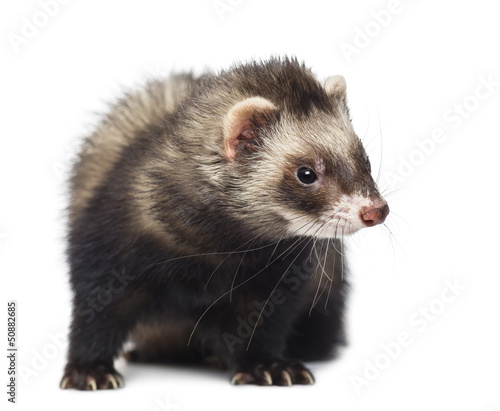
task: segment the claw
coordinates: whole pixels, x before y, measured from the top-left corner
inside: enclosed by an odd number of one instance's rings
[[[95,391],[97,390],[97,386],[96,381],[93,377],[88,377],[86,381],[87,385],[90,389],[90,390]]]
[[[118,384],[119,389],[124,387],[124,382],[122,378],[123,377],[121,377],[117,375],[115,377]]]
[[[266,381],[267,385],[272,385],[273,383],[273,381],[271,375],[268,371],[264,371],[263,374]]]
[[[109,383],[111,383],[113,389],[117,389],[118,387],[118,383],[115,377],[111,374],[106,374],[106,379],[107,385],[109,388]]]
[[[256,384],[262,386],[269,386],[273,385],[284,386],[291,386],[294,384],[311,385],[315,383],[314,378],[310,372],[300,363],[296,362],[278,361],[268,364],[256,364],[251,370],[243,372],[238,372],[231,378],[231,385]]]
[[[290,386],[292,385],[292,381],[291,376],[286,370],[284,370],[281,372],[281,376],[284,381],[286,386]]]
[[[237,373],[232,377],[231,382],[230,380],[231,385],[239,385],[241,384],[240,380],[241,382],[242,373]]]
[[[312,385],[315,383],[314,379],[311,373],[305,370],[302,370],[300,374],[304,377],[307,382],[307,384]]]
[[[66,389],[67,386],[69,381],[69,377],[67,377],[62,380],[60,385],[60,389]]]
[[[247,373],[243,373],[239,372],[241,373],[236,373],[231,380],[231,384],[234,385],[243,385],[253,381],[253,377],[249,374]]]

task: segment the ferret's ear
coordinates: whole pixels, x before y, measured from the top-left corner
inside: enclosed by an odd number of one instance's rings
[[[328,77],[325,81],[324,86],[328,94],[334,97],[342,100],[346,100],[346,83],[344,77],[340,75],[337,75]]]
[[[224,120],[223,133],[226,158],[233,161],[241,155],[249,154],[257,151],[261,141],[261,133],[264,128],[268,126],[277,119],[278,111],[277,107],[267,99],[260,97],[250,97],[234,105],[227,114]]]

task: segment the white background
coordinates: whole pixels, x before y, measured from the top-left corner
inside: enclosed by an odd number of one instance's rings
[[[347,410],[500,410],[499,300],[500,280],[498,263],[499,203],[500,26],[495,1],[458,1],[402,0],[388,13],[389,1],[282,1],[221,0],[217,9],[212,1],[69,1],[47,16],[39,1],[2,2],[1,22],[0,223],[0,261],[3,316],[1,347],[6,346],[6,300],[18,301],[19,380],[17,410],[48,409],[195,410],[316,409]],[[124,88],[141,84],[147,77],[164,75],[176,70],[222,69],[236,60],[267,57],[273,54],[294,55],[306,62],[320,78],[339,73],[345,75],[354,126],[368,148],[376,176],[383,151],[381,186],[386,190],[392,212],[385,226],[364,230],[349,242],[352,290],[347,317],[350,344],[334,362],[311,365],[317,380],[316,386],[284,388],[231,387],[227,373],[169,367],[116,365],[127,381],[124,390],[91,393],[57,389],[64,365],[71,300],[64,257],[65,176],[77,144],[96,122],[97,114]],[[1,361],[2,392],[6,392],[7,362]],[[409,343],[400,349],[394,345],[401,333],[406,333]],[[429,143],[441,128],[445,134],[439,142]],[[454,294],[447,290],[447,281],[460,285]],[[384,354],[383,345],[393,347],[393,359]],[[480,83],[493,81],[490,92]],[[36,33],[26,27],[34,20]],[[429,310],[427,320],[419,310]]]

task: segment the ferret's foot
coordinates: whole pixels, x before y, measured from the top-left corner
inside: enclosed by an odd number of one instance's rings
[[[253,368],[235,373],[231,380],[231,384],[235,385],[254,384],[262,386],[268,386],[272,385],[283,386],[290,386],[294,384],[309,385],[314,384],[314,378],[312,374],[304,365],[299,362],[285,361],[274,361],[266,365],[260,364],[253,367]]]
[[[98,366],[81,368],[68,365],[66,368],[65,373],[61,381],[60,386],[61,389],[66,389],[73,388],[81,390],[90,390],[94,391],[100,389],[116,389],[124,386],[123,378],[113,367],[102,365]]]

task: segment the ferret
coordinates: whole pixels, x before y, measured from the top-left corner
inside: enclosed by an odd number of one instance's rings
[[[343,76],[331,76],[321,83],[304,64],[294,58],[279,57],[236,65],[224,71],[196,76],[188,72],[149,82],[144,88],[128,93],[118,101],[84,143],[71,175],[67,253],[73,294],[73,305],[67,361],[60,388],[85,390],[114,389],[124,386],[122,376],[114,369],[114,359],[123,353],[130,362],[207,363],[232,372],[231,384],[284,385],[314,384],[314,377],[304,362],[330,359],[345,342],[344,313],[347,292],[346,269],[342,238],[360,229],[383,223],[390,210],[372,178],[369,159],[352,126],[346,101],[346,85]],[[130,351],[123,352],[124,343],[134,344]]]

